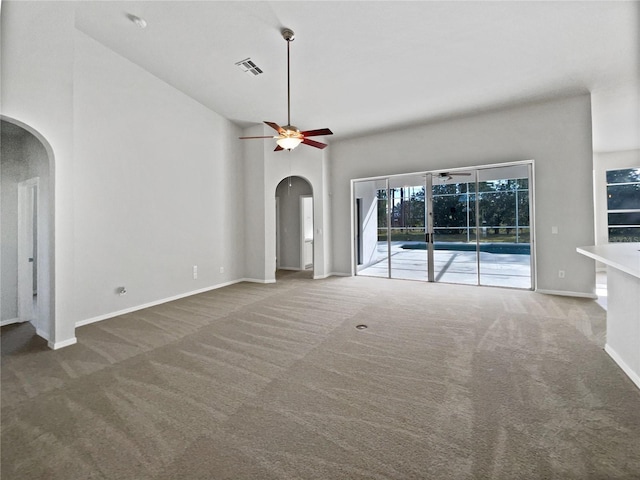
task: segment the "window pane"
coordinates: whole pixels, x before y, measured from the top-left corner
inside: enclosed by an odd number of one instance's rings
[[[608,210],[631,209],[640,209],[640,184],[632,184],[628,185],[610,185],[607,187],[608,199]]]
[[[608,221],[609,225],[636,225],[640,226],[640,212],[629,212],[625,213],[608,213]]]
[[[640,227],[627,227],[623,228],[611,227],[609,229],[609,242],[640,242]]]
[[[523,192],[519,192],[518,201],[518,224],[521,226],[529,226],[529,200],[528,191]]]
[[[454,229],[440,232],[442,233],[458,233],[458,227],[466,229],[468,221],[472,226],[475,222],[473,211],[472,199],[465,194],[459,195],[438,195],[433,197],[433,211],[434,227],[438,228],[450,227]]]
[[[612,170],[606,172],[607,183],[610,184],[623,183],[640,182],[640,168],[634,168],[630,169]]]
[[[432,189],[434,195],[454,194],[466,193],[469,186],[474,186],[474,184],[461,183],[453,184],[436,184],[434,183],[440,180],[435,179]]]

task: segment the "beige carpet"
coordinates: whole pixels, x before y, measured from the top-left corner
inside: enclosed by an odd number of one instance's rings
[[[640,392],[603,351],[605,313],[594,301],[541,295],[528,291],[445,285],[362,277],[309,280],[307,272],[281,275],[276,285],[238,284],[77,329],[78,345],[52,352],[23,325],[2,327],[2,480],[23,479],[260,479],[640,479]]]

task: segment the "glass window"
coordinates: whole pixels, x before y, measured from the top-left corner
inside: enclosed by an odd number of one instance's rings
[[[640,242],[640,168],[612,170],[606,172],[607,186],[608,232],[609,242]]]
[[[633,168],[629,169],[611,170],[606,172],[607,184],[632,183],[636,183],[640,182],[640,168]]]

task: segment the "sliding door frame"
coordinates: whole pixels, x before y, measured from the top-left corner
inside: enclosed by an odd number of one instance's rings
[[[387,277],[392,279],[391,246],[391,226],[392,204],[390,197],[390,178],[420,175],[424,176],[425,198],[425,222],[427,254],[427,282],[435,282],[434,249],[433,197],[432,193],[433,183],[433,176],[443,172],[451,172],[474,171],[475,185],[475,219],[476,253],[477,285],[483,286],[480,281],[480,228],[479,224],[480,216],[479,171],[494,168],[527,165],[528,177],[529,212],[530,275],[530,290],[535,290],[537,283],[536,256],[535,203],[535,164],[534,159],[474,166],[431,170],[420,172],[379,176],[355,179],[351,179],[352,207],[351,211],[352,223],[352,250],[351,254],[353,274],[357,275],[358,269],[356,254],[356,239],[355,232],[359,227],[355,224],[357,216],[355,212],[356,204],[355,184],[360,182],[373,181],[385,181],[387,208],[386,212],[387,228]],[[501,286],[500,288],[512,288],[523,289],[518,287]]]

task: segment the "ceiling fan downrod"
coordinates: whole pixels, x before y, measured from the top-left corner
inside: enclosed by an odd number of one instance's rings
[[[278,136],[256,136],[238,137],[241,139],[250,139],[271,138],[276,139],[277,146],[274,151],[291,150],[295,148],[301,143],[319,149],[324,149],[327,144],[313,140],[309,137],[328,135],[334,134],[330,129],[326,128],[311,130],[301,131],[296,127],[291,125],[290,103],[291,105],[290,82],[290,42],[294,40],[294,32],[288,28],[283,28],[280,33],[287,43],[287,124],[283,128],[274,122],[264,121],[264,123],[278,132]]]
[[[294,40],[294,33],[291,29],[285,28],[281,30],[282,37],[286,40],[287,44],[287,95],[288,113],[287,126],[291,126],[290,113],[290,42]]]

